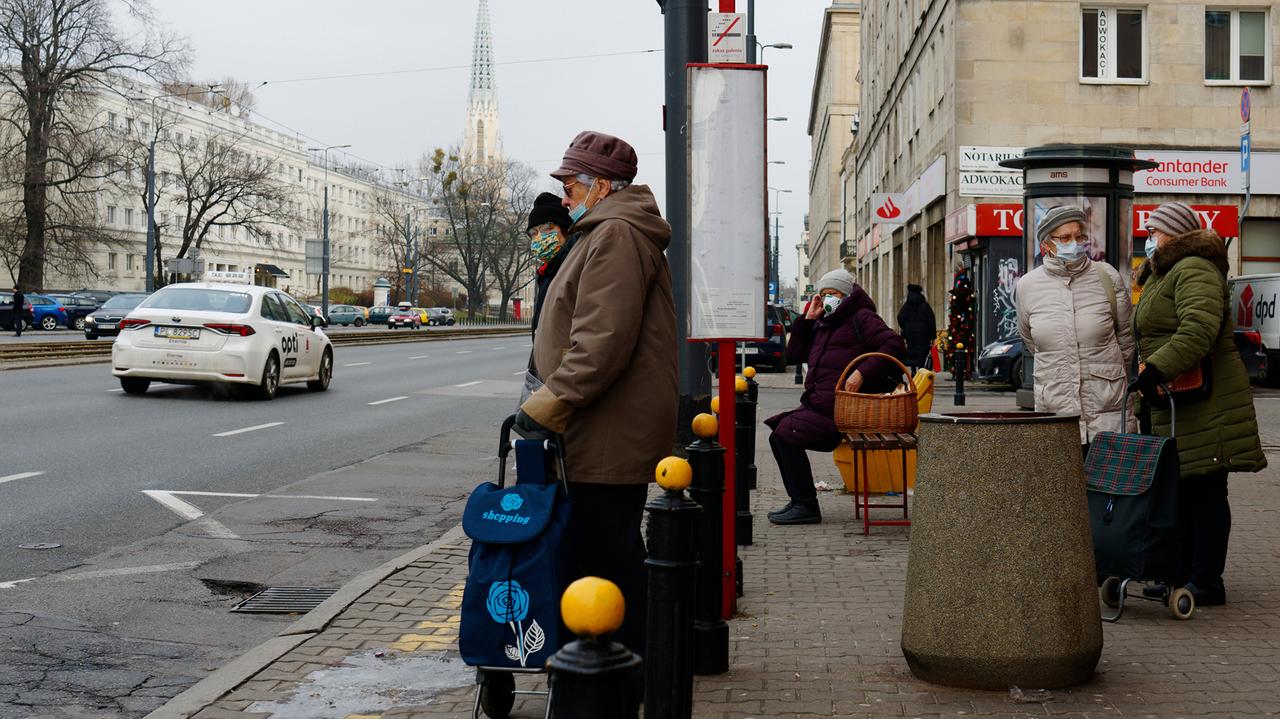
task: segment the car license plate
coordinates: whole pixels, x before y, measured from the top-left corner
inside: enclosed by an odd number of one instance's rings
[[[109,330],[113,330],[118,326],[114,323],[103,323],[98,325],[98,329]]]
[[[759,354],[759,348],[755,347],[746,347],[742,349],[742,352],[746,354],[751,355]]]
[[[188,339],[197,339],[200,334],[200,328],[170,327],[159,326],[154,329],[154,335],[158,337],[187,340]]]

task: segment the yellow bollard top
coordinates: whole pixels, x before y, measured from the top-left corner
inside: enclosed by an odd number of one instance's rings
[[[713,396],[711,399],[710,406],[711,412],[716,415],[719,415],[720,409],[719,396]]]
[[[735,392],[738,394],[746,393],[748,389],[748,384],[746,378],[739,376],[735,380]]]
[[[757,371],[755,367],[748,366],[743,370],[743,374],[746,378],[750,379],[754,379],[757,374]]]
[[[567,628],[578,636],[598,636],[615,631],[622,624],[625,614],[625,601],[620,589],[610,581],[596,577],[584,577],[571,583],[561,598],[561,614]]]
[[[705,413],[701,413],[695,417],[692,423],[692,427],[694,434],[701,438],[707,439],[714,438],[718,432],[718,422],[715,416]]]
[[[674,456],[670,456],[660,461],[656,468],[655,475],[657,483],[664,489],[674,491],[682,491],[690,486],[692,478],[692,469],[690,464],[682,458]]]

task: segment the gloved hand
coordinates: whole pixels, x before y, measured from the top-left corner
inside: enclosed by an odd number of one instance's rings
[[[1143,369],[1135,379],[1129,384],[1127,388],[1129,392],[1140,391],[1145,397],[1155,397],[1157,391],[1158,385],[1165,382],[1164,376],[1157,367],[1148,362]]]
[[[551,435],[555,433],[540,424],[522,410],[518,410],[516,416],[515,425],[526,437],[532,435]]]

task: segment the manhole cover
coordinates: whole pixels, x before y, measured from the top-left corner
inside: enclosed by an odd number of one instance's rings
[[[336,592],[335,588],[293,587],[270,587],[252,596],[233,607],[231,612],[254,613],[306,613],[313,609]]]
[[[58,548],[62,546],[60,543],[24,543],[18,545],[18,549],[35,550],[44,550]]]

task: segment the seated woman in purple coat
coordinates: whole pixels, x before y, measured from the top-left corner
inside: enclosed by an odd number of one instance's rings
[[[800,408],[776,415],[764,421],[773,430],[769,441],[790,500],[783,508],[769,513],[769,521],[779,525],[820,523],[821,515],[806,450],[832,452],[843,439],[833,420],[836,383],[845,368],[856,357],[867,352],[881,352],[904,360],[907,351],[903,339],[879,317],[872,300],[847,271],[840,269],[825,274],[816,285],[817,293],[806,306],[805,317],[794,320],[787,348],[788,360],[794,362],[808,361],[809,369]],[[865,392],[888,392],[898,383],[899,369],[882,359],[872,358],[862,363],[845,382],[845,390]]]

